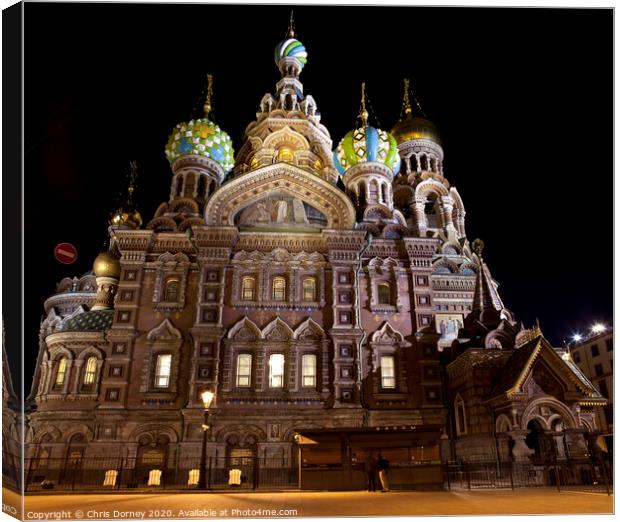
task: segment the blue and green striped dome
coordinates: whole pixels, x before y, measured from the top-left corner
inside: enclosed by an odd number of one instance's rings
[[[340,142],[333,154],[334,164],[342,176],[348,169],[360,163],[367,162],[380,162],[386,164],[396,176],[400,168],[400,157],[398,153],[397,143],[394,137],[388,132],[368,126],[349,131]]]
[[[300,63],[302,68],[307,62],[307,53],[305,48],[301,42],[294,38],[289,38],[277,44],[274,57],[276,65],[279,65],[279,63],[282,58],[289,57],[296,58]]]
[[[229,172],[234,166],[234,151],[230,137],[218,126],[206,118],[178,124],[170,136],[165,149],[166,155],[171,164],[179,157],[194,155],[205,156],[215,161],[221,166],[225,173]]]

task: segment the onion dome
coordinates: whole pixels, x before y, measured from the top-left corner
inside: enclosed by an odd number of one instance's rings
[[[117,279],[120,277],[121,269],[120,262],[110,251],[106,251],[99,254],[96,258],[93,264],[93,270],[97,277],[108,277]]]
[[[342,176],[348,169],[360,163],[369,162],[382,162],[392,170],[393,175],[397,174],[400,168],[400,158],[395,138],[388,132],[367,125],[368,115],[365,104],[365,84],[362,83],[362,108],[360,114],[362,122],[362,127],[355,129],[346,134],[337,147],[333,155],[335,166]]]
[[[365,126],[349,132],[345,135],[334,152],[334,162],[337,169],[342,176],[350,168],[360,163],[367,162],[381,162],[388,166],[396,176],[400,168],[400,157],[398,153],[397,143],[394,137],[388,132],[369,126]]]
[[[405,117],[400,119],[392,128],[391,132],[399,144],[408,141],[425,139],[436,143],[441,146],[441,140],[439,131],[434,123],[424,117],[418,116],[414,117],[412,114],[412,109],[409,96],[409,79],[404,79],[404,107]]]
[[[279,65],[280,60],[284,58],[296,58],[299,62],[302,69],[307,62],[307,52],[303,44],[295,38],[290,37],[280,42],[276,47],[274,57],[276,65]]]
[[[113,323],[114,311],[113,309],[107,309],[105,310],[91,310],[69,318],[62,325],[61,330],[68,331],[102,331],[110,329]]]
[[[204,107],[205,117],[178,124],[173,131],[165,148],[166,155],[171,165],[177,158],[195,155],[207,157],[220,165],[226,174],[234,167],[234,152],[231,139],[220,127],[208,119],[211,108],[212,86],[212,77],[208,74],[208,92]]]
[[[391,132],[398,143],[402,143],[407,141],[425,139],[441,145],[441,140],[439,132],[436,126],[430,121],[422,117],[413,117],[409,114],[403,119],[396,123]]]

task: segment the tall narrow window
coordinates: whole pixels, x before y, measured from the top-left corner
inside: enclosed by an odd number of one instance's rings
[[[97,358],[93,356],[88,358],[86,364],[83,383],[87,385],[93,384],[95,382],[97,363]]]
[[[378,283],[378,292],[379,304],[391,304],[391,290],[390,285],[387,281],[383,281]]]
[[[286,301],[286,281],[284,277],[274,277],[272,285],[272,299],[275,301]]]
[[[272,388],[282,388],[284,379],[284,354],[271,354],[269,360],[269,386]]]
[[[179,280],[175,278],[171,278],[166,280],[164,295],[164,302],[178,302],[179,286]]]
[[[303,387],[316,387],[316,355],[312,354],[306,354],[302,356],[302,381]]]
[[[249,354],[238,354],[237,359],[236,387],[249,387],[251,384],[251,376],[252,356]]]
[[[380,362],[381,376],[381,387],[385,389],[392,389],[396,387],[395,373],[394,356],[381,356]]]
[[[171,354],[162,354],[157,356],[155,375],[155,386],[159,388],[167,388],[170,383],[171,370],[172,356]]]
[[[316,301],[316,279],[312,277],[308,277],[303,280],[303,301]]]
[[[243,277],[242,282],[242,300],[249,301],[255,301],[255,293],[256,281],[254,277],[248,277]]]
[[[463,400],[460,395],[457,395],[455,402],[455,418],[457,431],[457,435],[466,434],[467,430],[466,420],[465,413],[465,404]]]
[[[65,381],[67,365],[67,358],[64,356],[59,359],[57,369],[55,383],[56,386],[62,386]]]

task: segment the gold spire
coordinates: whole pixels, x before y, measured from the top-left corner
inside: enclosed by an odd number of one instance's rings
[[[402,81],[404,81],[404,98],[405,112],[406,116],[409,116],[412,112],[409,95],[409,79],[406,78]]]
[[[287,32],[287,38],[294,38],[295,36],[295,34],[293,24],[293,10],[291,10],[291,12],[289,24]]]
[[[137,164],[136,160],[130,160],[130,176],[129,183],[127,191],[128,193],[127,202],[130,206],[133,202],[132,198],[135,187],[135,183],[137,176]]]
[[[212,90],[213,78],[211,74],[207,74],[207,79],[208,83],[207,88],[207,94],[203,108],[204,112],[204,117],[207,118],[212,109],[211,100],[212,102]]]
[[[110,217],[109,224],[118,227],[122,227],[136,229],[142,225],[142,219],[140,213],[135,208],[133,200],[133,194],[135,190],[137,175],[137,164],[136,160],[130,160],[130,170],[129,183],[127,189],[127,195],[126,202],[119,207]]]
[[[362,82],[361,97],[361,106],[360,117],[362,121],[362,126],[365,127],[367,126],[369,114],[366,108],[365,82]]]

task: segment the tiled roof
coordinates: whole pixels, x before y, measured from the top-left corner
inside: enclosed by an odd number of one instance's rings
[[[68,331],[100,331],[109,329],[111,327],[113,320],[114,310],[96,310],[82,313],[68,319],[64,323],[61,330]]]
[[[532,340],[513,352],[506,362],[502,370],[498,375],[493,388],[489,396],[490,398],[495,397],[504,393],[511,389],[517,382],[524,367],[537,347],[540,340],[540,337]]]

